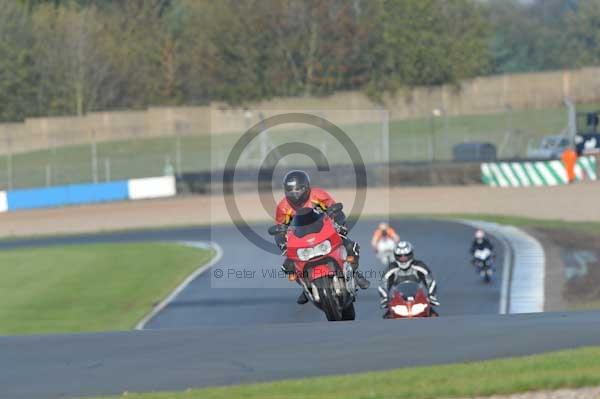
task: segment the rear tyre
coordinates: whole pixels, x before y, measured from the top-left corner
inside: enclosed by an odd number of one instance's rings
[[[489,284],[491,281],[490,275],[486,272],[483,278],[484,283]]]
[[[354,303],[352,303],[342,311],[342,320],[346,321],[355,320],[355,312]]]

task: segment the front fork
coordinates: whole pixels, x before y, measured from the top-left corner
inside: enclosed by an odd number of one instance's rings
[[[337,296],[343,296],[346,292],[354,298],[358,289],[356,286],[354,278],[354,271],[350,263],[344,261],[343,272],[343,282],[338,275],[334,275],[333,280],[333,287]],[[313,302],[320,302],[318,291],[312,282],[308,284],[304,279],[299,279],[299,282],[308,298]]]

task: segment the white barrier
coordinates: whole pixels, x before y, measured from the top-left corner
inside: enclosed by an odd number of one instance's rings
[[[0,191],[0,212],[6,212],[8,211],[8,207],[7,194],[5,191]]]
[[[129,199],[134,200],[166,197],[175,196],[176,194],[176,184],[174,176],[165,176],[161,177],[158,177],[135,179],[128,180],[128,185]]]

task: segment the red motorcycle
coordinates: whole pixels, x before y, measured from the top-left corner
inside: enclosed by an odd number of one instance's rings
[[[286,257],[294,262],[295,273],[289,275],[290,280],[298,282],[303,288],[306,296],[315,306],[323,311],[329,321],[354,320],[355,316],[354,302],[357,289],[355,285],[353,269],[347,261],[347,252],[340,235],[333,220],[328,215],[342,210],[342,204],[335,204],[328,209],[327,214],[311,208],[302,208],[297,211],[289,226],[283,225],[276,225],[269,228],[269,234],[273,235],[285,233],[287,240]]]
[[[427,290],[420,281],[409,278],[391,286],[387,292],[381,287],[379,287],[379,292],[382,299],[382,307],[387,307],[387,313],[384,314],[384,318],[396,319],[409,318],[435,317],[438,315],[433,309],[427,294]]]

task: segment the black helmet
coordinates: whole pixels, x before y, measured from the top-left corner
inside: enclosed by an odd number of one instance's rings
[[[310,180],[308,175],[305,171],[295,170],[287,173],[285,176],[283,181],[285,196],[289,203],[295,208],[301,207],[308,199],[310,195]]]

